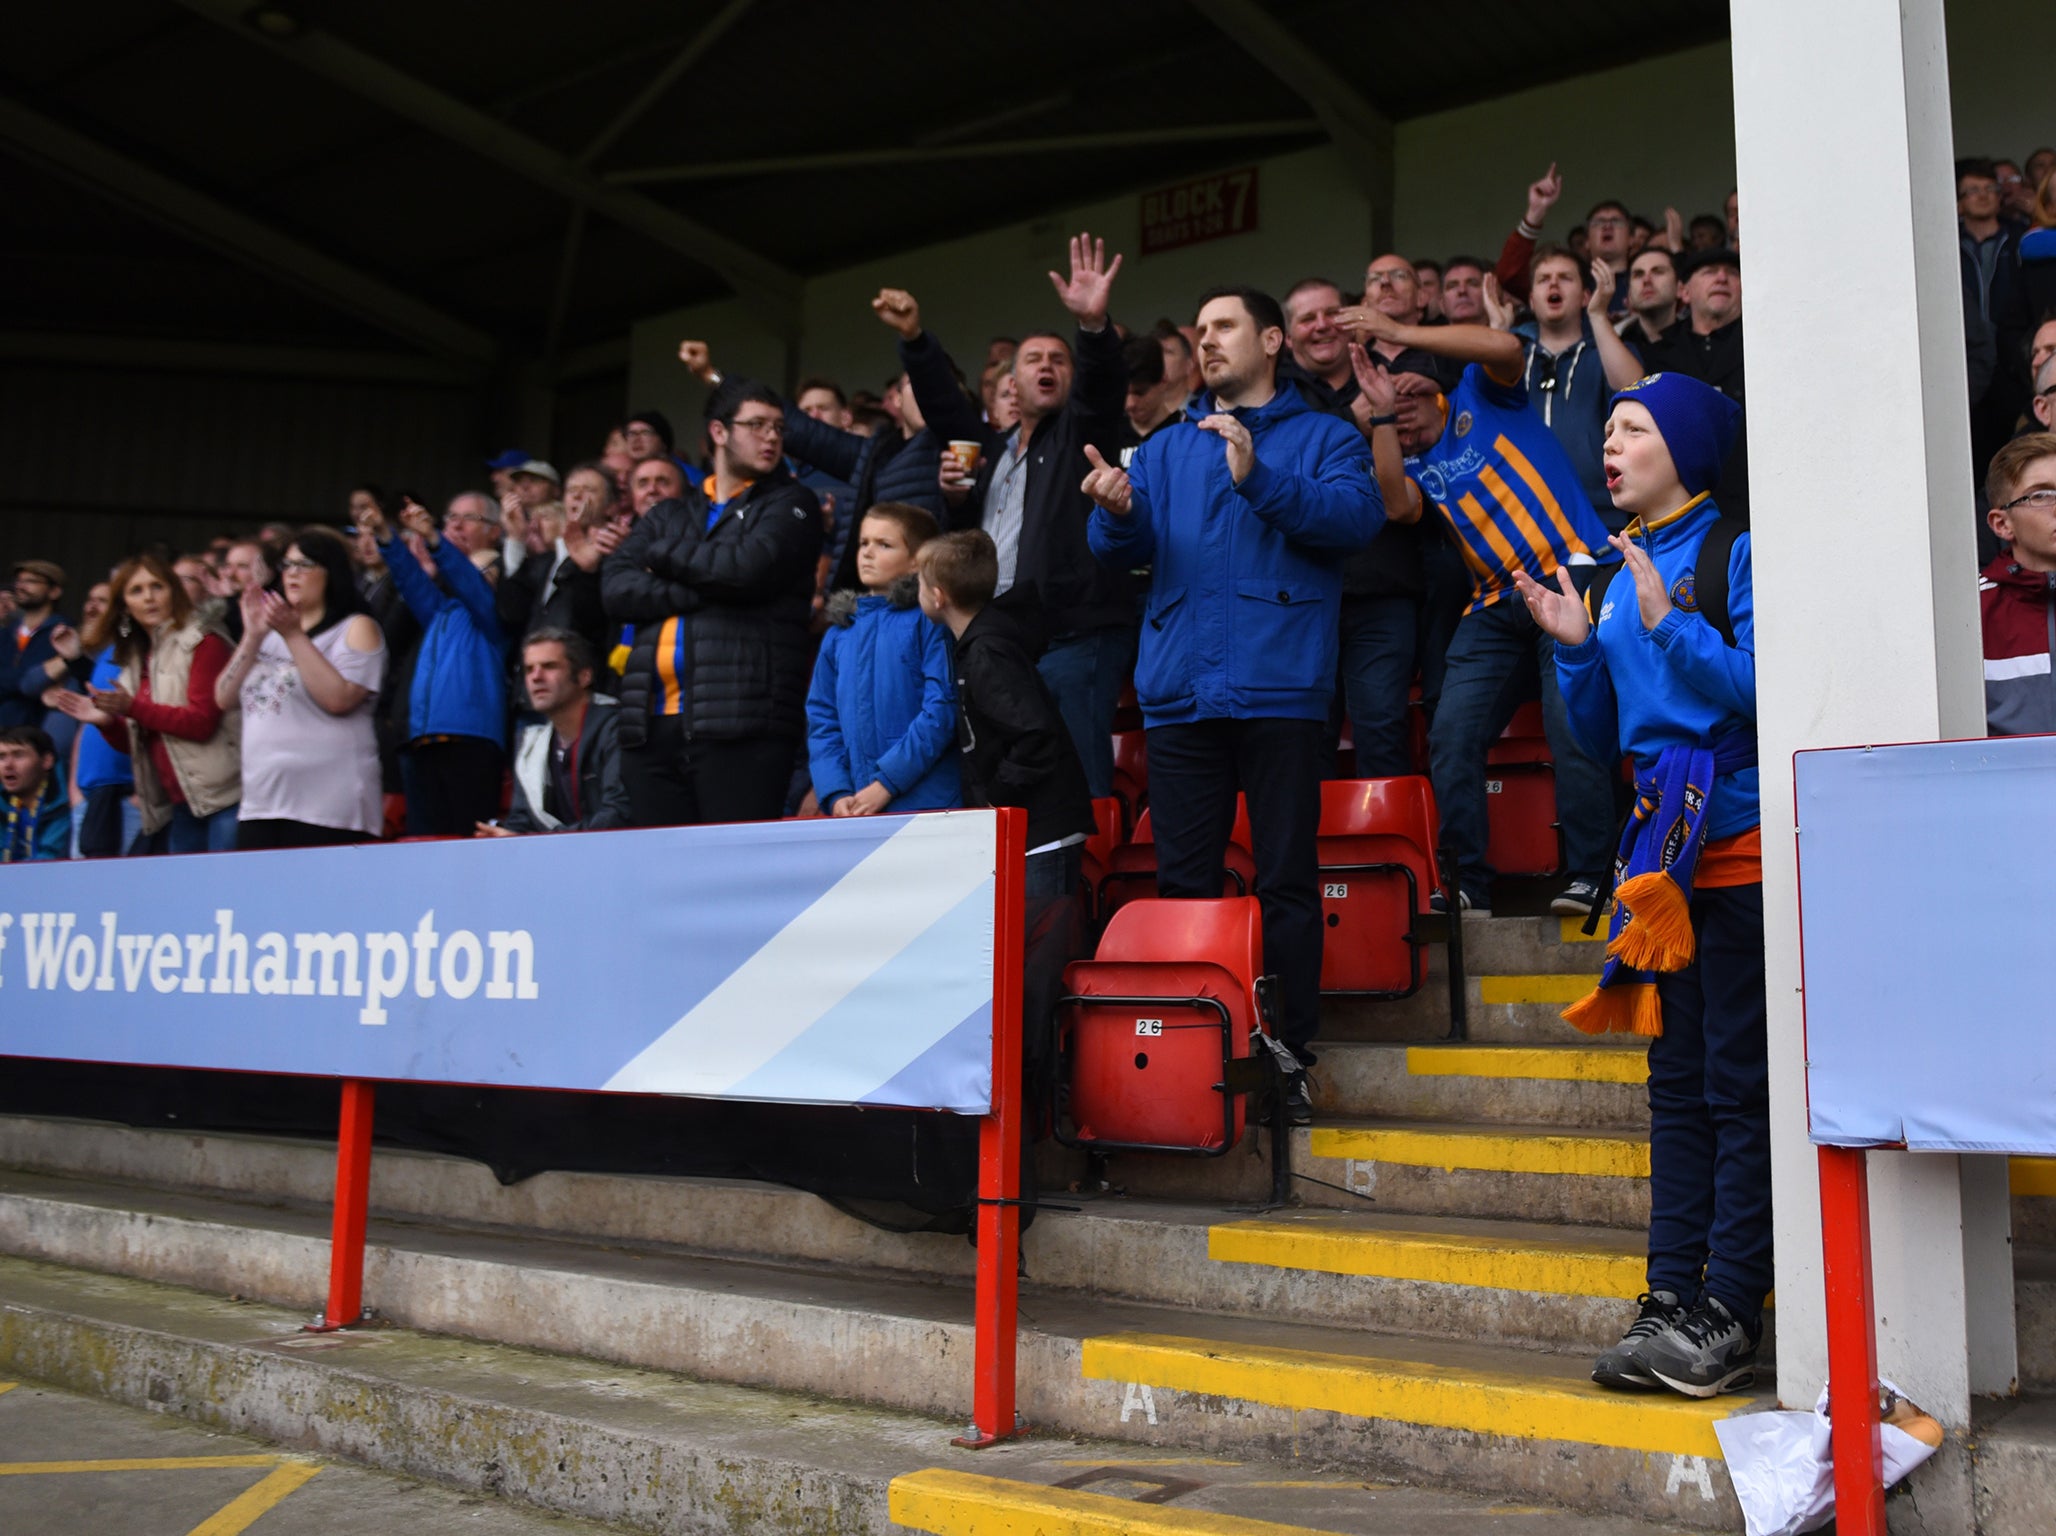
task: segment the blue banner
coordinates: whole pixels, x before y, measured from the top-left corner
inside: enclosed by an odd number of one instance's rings
[[[996,815],[988,810],[914,816],[835,819],[385,846],[8,866],[0,875],[0,1055],[365,1078],[671,1094],[792,1103],[888,1105],[980,1114],[990,1111]]]
[[[2056,1048],[2047,967],[2056,921],[2056,877],[2038,831],[2056,779],[2056,736],[1801,752],[1795,759],[1810,1131],[1813,1142],[1838,1146],[1906,1145],[1917,1150],[2056,1155]]]

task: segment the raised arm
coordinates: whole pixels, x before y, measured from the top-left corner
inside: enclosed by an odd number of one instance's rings
[[[1530,264],[1549,212],[1562,193],[1562,181],[1556,163],[1552,162],[1547,171],[1528,187],[1525,214],[1505,240],[1494,273],[1503,287],[1518,298],[1526,298]]]
[[[1349,349],[1352,366],[1360,391],[1351,405],[1352,416],[1372,447],[1374,479],[1383,502],[1388,523],[1409,524],[1419,521],[1424,507],[1420,492],[1406,472],[1398,422],[1384,419],[1398,414],[1398,394],[1389,373],[1374,364],[1360,344],[1351,343]]]
[[[1406,326],[1375,309],[1359,305],[1338,311],[1336,322],[1365,347],[1380,340],[1401,347],[1414,348],[1464,363],[1478,362],[1498,378],[1511,379],[1519,377],[1524,359],[1522,342],[1517,336],[1486,326],[1459,324],[1435,326]]]
[[[1593,289],[1587,303],[1587,313],[1610,390],[1620,390],[1634,383],[1643,376],[1644,370],[1638,357],[1615,329],[1609,317],[1610,305],[1618,284],[1611,270],[1602,260],[1591,263]]]

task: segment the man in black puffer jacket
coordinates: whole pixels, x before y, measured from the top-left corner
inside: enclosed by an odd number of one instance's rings
[[[780,815],[800,738],[809,673],[808,630],[822,530],[817,500],[783,466],[784,411],[775,392],[748,379],[729,379],[710,396],[706,410],[714,467],[700,492],[650,508],[602,567],[602,595],[609,620],[634,626],[633,649],[620,686],[622,767],[635,826],[773,819]]]

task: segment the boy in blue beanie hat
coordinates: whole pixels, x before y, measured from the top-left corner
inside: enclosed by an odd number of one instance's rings
[[[1561,572],[1558,592],[1519,572],[1515,579],[1537,623],[1556,639],[1558,676],[1574,731],[1602,762],[1633,755],[1637,798],[1620,849],[1608,962],[1598,990],[1564,1012],[1580,1030],[1640,1033],[1650,1038],[1651,1212],[1647,1288],[1634,1326],[1595,1363],[1594,1379],[1605,1385],[1708,1397],[1752,1384],[1772,1270],[1771,1177],[1751,581],[1747,532],[1734,534],[1727,562],[1727,634],[1700,612],[1700,554],[1721,515],[1709,495],[1740,426],[1740,409],[1719,391],[1679,373],[1649,376],[1614,395],[1604,444],[1607,485],[1617,507],[1635,519],[1614,539],[1634,588],[1608,587],[1594,616]]]

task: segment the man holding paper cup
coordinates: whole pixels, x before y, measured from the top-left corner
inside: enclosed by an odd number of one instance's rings
[[[1093,504],[1078,490],[1088,444],[1115,457],[1126,438],[1126,373],[1120,336],[1108,319],[1108,298],[1123,258],[1106,256],[1105,242],[1081,233],[1069,243],[1069,276],[1050,271],[1052,286],[1076,325],[1070,337],[1049,331],[1024,333],[1012,361],[1020,423],[1003,434],[982,421],[977,402],[961,388],[942,344],[923,330],[918,303],[904,290],[884,289],[872,303],[881,319],[898,331],[913,393],[930,428],[948,444],[941,476],[945,491],[969,481],[969,494],[947,515],[946,529],[981,527],[994,541],[999,556],[998,602],[1037,621],[1049,644],[1038,664],[1077,747],[1094,797],[1111,794],[1113,771],[1111,738],[1114,710],[1135,658],[1138,624],[1126,582],[1094,559],[1085,534]]]

